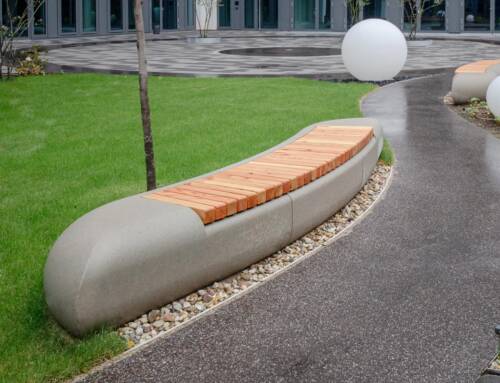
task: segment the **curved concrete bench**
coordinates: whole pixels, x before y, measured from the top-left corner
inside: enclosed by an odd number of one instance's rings
[[[133,319],[151,309],[160,306],[234,273],[277,251],[317,226],[347,203],[364,185],[377,161],[383,144],[381,129],[373,119],[351,119],[324,122],[310,126],[280,145],[254,157],[218,171],[164,188],[115,201],[96,209],[80,218],[67,228],[52,247],[45,269],[44,284],[47,303],[56,320],[71,333],[79,336],[102,325],[118,325]]]
[[[500,60],[483,60],[461,66],[455,70],[455,74],[453,78],[451,91],[449,94],[455,104],[462,104],[467,102],[472,98],[478,98],[485,101],[488,86],[496,77],[500,75]]]

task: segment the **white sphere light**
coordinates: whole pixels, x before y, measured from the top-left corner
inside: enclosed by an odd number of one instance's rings
[[[342,45],[342,56],[344,64],[350,73],[359,80],[364,81],[379,81],[390,80],[400,72],[406,62],[407,56],[407,44],[404,35],[396,26],[389,22],[381,19],[367,19],[356,24],[346,33]]]
[[[490,84],[487,90],[486,100],[488,107],[492,113],[495,117],[500,118],[500,77],[496,77]]]

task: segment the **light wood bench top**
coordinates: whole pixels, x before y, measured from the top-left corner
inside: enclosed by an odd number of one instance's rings
[[[373,137],[373,128],[366,126],[323,126],[316,127],[308,133],[283,147],[248,162],[220,172],[173,187],[167,187],[145,195],[145,198],[152,199],[189,207],[198,214],[205,225],[265,203],[299,188],[330,172],[350,159],[365,147]]]
[[[490,67],[494,65],[500,64],[500,60],[483,60],[481,61],[474,62],[472,63],[466,64],[457,68],[454,72],[458,74],[467,73],[485,73],[488,69]]]

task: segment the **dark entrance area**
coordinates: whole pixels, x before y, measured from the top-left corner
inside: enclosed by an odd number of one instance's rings
[[[163,0],[163,29],[176,29],[177,27],[177,0]]]
[[[260,21],[261,19],[260,27],[264,29],[276,29],[278,26],[278,0],[260,0]]]

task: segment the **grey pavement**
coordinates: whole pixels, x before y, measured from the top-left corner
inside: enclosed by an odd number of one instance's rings
[[[112,33],[114,34],[77,36],[70,35],[56,38],[38,38],[34,39],[20,38],[15,41],[16,48],[26,48],[35,45],[42,46],[47,48],[85,44],[90,45],[112,42],[116,43],[128,41],[135,41],[136,36],[135,33]],[[234,38],[271,37],[342,37],[346,32],[318,31],[284,31],[262,30],[217,30],[208,32],[210,37]],[[435,32],[419,32],[417,37],[420,39],[437,39],[458,40],[481,41],[487,41],[495,43],[500,43],[500,30],[494,33],[474,32],[455,33]],[[171,30],[167,31],[162,31],[158,34],[146,33],[145,35],[147,40],[176,40],[199,36],[198,32],[192,31]]]
[[[463,382],[473,382],[492,357],[495,349],[494,325],[500,321],[498,294],[500,287],[500,140],[462,119],[440,101],[449,88],[451,77],[445,74],[390,85],[368,96],[362,106],[364,115],[380,119],[397,155],[393,181],[385,196],[351,232],[306,260],[247,294],[169,336],[157,340],[138,352],[87,377],[86,382]]]
[[[341,48],[341,34],[325,34],[295,35],[291,33],[279,33],[230,34],[221,34],[222,42],[212,44],[194,44],[181,37],[148,41],[147,45],[148,67],[151,73],[161,75],[226,76],[297,76],[344,79],[350,78],[339,54],[326,56],[304,57],[272,57],[224,54],[219,52],[229,49],[276,47]],[[120,73],[134,73],[137,68],[136,46],[134,42],[124,40],[124,36],[112,37],[117,40],[104,44],[101,38],[98,44],[92,44],[79,39],[83,46],[67,46],[67,42],[60,42],[64,47],[54,48],[45,53],[44,58],[52,65],[51,70],[82,71],[94,71]],[[454,40],[432,40],[432,45],[424,46],[410,46],[408,59],[403,71],[403,75],[456,67],[462,64],[481,59],[498,59],[500,55],[500,45],[493,44],[490,35],[476,37],[484,38],[485,42]]]

